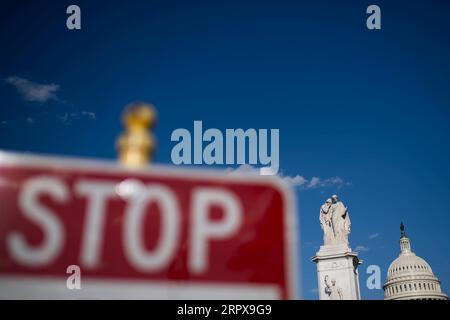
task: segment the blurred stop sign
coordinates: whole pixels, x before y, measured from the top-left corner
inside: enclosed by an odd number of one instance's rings
[[[277,177],[235,176],[223,172],[191,170],[154,166],[139,170],[124,169],[114,163],[62,158],[34,156],[0,152],[0,298],[97,298],[178,299],[280,299],[295,298],[296,276],[296,225],[294,200],[290,191]],[[81,290],[67,287],[68,269],[72,270],[79,266]]]

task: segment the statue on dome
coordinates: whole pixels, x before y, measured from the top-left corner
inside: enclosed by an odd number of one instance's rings
[[[402,221],[400,224],[401,237],[406,237],[405,228],[404,224],[403,223]]]

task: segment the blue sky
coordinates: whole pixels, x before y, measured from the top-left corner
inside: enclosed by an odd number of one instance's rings
[[[284,175],[294,177],[298,174],[309,181],[316,176],[323,182],[308,189],[308,184],[295,188],[299,203],[301,271],[300,283],[303,298],[317,299],[315,266],[310,260],[323,239],[318,221],[319,207],[328,196],[336,192],[348,207],[352,221],[351,246],[360,246],[362,298],[382,299],[382,290],[368,290],[365,285],[367,265],[376,264],[381,267],[383,282],[389,264],[398,254],[399,222],[404,221],[415,252],[427,260],[441,281],[444,291],[450,292],[450,243],[447,231],[450,226],[450,165],[450,150],[448,140],[450,133],[450,22],[448,18],[450,3],[443,1],[315,1],[308,4],[297,1],[90,1],[2,1],[0,7],[0,149],[62,155],[115,159],[114,142],[121,130],[119,116],[124,106],[135,99],[152,102],[158,108],[159,120],[155,133],[159,141],[156,162],[169,164],[171,147],[170,133],[177,128],[193,129],[193,120],[202,120],[204,128],[280,128],[280,166]],[[66,7],[74,2],[82,8],[82,31],[66,30]],[[380,5],[382,14],[382,30],[370,31],[366,28],[366,7],[371,4]]]

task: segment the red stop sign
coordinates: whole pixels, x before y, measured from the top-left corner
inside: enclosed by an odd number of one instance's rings
[[[23,155],[0,151],[0,298],[84,298],[209,299],[291,299],[296,297],[296,223],[293,196],[281,179],[275,177],[235,176],[223,172],[192,170],[155,166],[137,170],[126,169],[110,162]],[[76,270],[82,290],[72,290],[68,283],[73,277],[72,270]]]

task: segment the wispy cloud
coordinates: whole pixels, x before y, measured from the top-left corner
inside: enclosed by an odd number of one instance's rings
[[[259,175],[260,171],[256,168],[251,165],[247,164],[243,164],[236,168],[227,168],[226,171],[231,175],[250,174],[255,175]]]
[[[91,120],[96,120],[96,113],[87,111],[83,111],[81,112],[65,112],[64,114],[57,116],[57,119],[64,124],[68,125],[72,123],[73,121],[78,120],[86,119]]]
[[[359,245],[355,247],[355,251],[365,252],[371,250],[367,247],[362,245]]]
[[[301,190],[305,190],[321,188],[333,187],[341,188],[341,187],[350,185],[350,183],[345,181],[339,177],[335,177],[323,179],[315,176],[310,179],[308,179],[302,176],[298,175],[294,177],[288,176],[281,174],[280,176],[287,182],[291,184],[292,186],[296,187],[300,187]]]
[[[311,293],[316,294],[318,293],[318,288],[314,288],[310,290]]]
[[[319,186],[320,181],[320,177],[312,177],[308,184],[308,188],[315,188]]]
[[[369,240],[370,238],[371,240],[377,238],[379,235],[379,233],[373,233],[375,234],[370,234],[369,236]]]
[[[56,93],[60,88],[60,86],[54,83],[50,84],[41,84],[31,81],[27,79],[16,76],[11,76],[7,78],[6,77],[5,82],[14,86],[21,95],[25,101],[39,102],[44,103],[50,100],[58,100]]]
[[[319,177],[315,176],[310,179],[308,179],[303,176],[298,174],[294,176],[285,175],[281,172],[277,175],[281,178],[288,184],[293,187],[298,187],[302,190],[331,187],[331,186],[335,186],[339,188],[346,185],[350,185],[350,183],[345,181],[339,177],[335,177],[323,179]],[[259,175],[260,172],[258,168],[248,164],[243,164],[236,168],[228,168],[227,170],[230,174],[234,175],[245,174],[250,174]]]
[[[300,175],[296,175],[294,176],[282,176],[282,177],[284,180],[285,181],[292,186],[296,187],[305,185],[307,183],[307,179]]]
[[[70,123],[70,114],[67,112],[60,116],[57,116],[57,119],[63,123],[66,124]]]
[[[30,117],[29,116],[26,120],[27,123],[30,124],[34,124],[35,123],[35,119]]]
[[[339,187],[351,185],[349,182],[345,182],[341,177],[336,176],[329,178],[323,179],[319,177],[312,177],[307,186],[307,189],[322,188],[324,187],[335,186]]]
[[[96,118],[96,113],[87,111],[82,111],[81,114],[82,115],[87,117],[92,120],[95,120]]]

